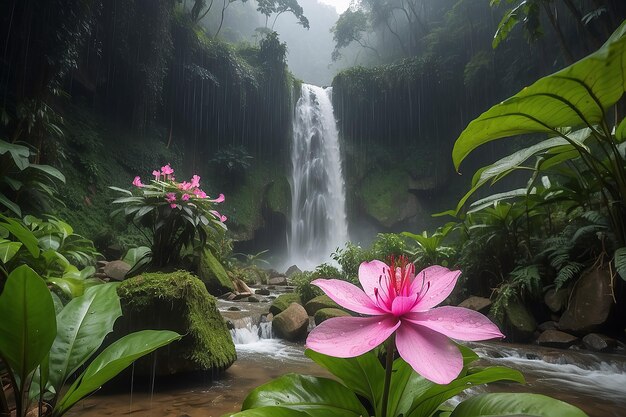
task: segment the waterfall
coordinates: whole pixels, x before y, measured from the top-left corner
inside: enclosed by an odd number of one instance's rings
[[[332,89],[303,84],[300,97],[296,105],[293,126],[293,138],[291,154],[292,167],[291,184],[292,209],[290,235],[288,239],[289,263],[298,265],[302,269],[309,269],[330,260],[330,255],[336,248],[341,247],[348,241],[345,201],[345,186],[342,174],[338,133],[331,100]]]

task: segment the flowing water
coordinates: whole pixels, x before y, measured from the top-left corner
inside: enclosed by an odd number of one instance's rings
[[[289,263],[298,265],[302,269],[308,269],[330,260],[330,255],[336,248],[341,247],[348,241],[345,201],[345,186],[342,174],[340,150],[337,127],[331,100],[332,89],[303,84],[300,97],[296,105],[293,126],[293,138],[291,155],[292,171],[290,183],[292,207],[290,230],[288,238],[288,252]]]
[[[272,379],[291,372],[320,376],[330,376],[306,357],[303,345],[272,338],[271,323],[262,320],[263,303],[236,303],[244,311],[236,312],[227,311],[234,303],[220,301],[220,308],[235,326],[231,331],[239,359],[218,380],[193,380],[170,383],[157,378],[153,392],[136,388],[133,393],[95,395],[81,402],[69,415],[86,417],[127,415],[140,416],[191,417],[217,417],[240,410],[244,398],[250,390]],[[482,365],[505,365],[519,370],[526,376],[527,384],[499,383],[484,387],[471,388],[473,394],[484,392],[528,392],[544,394],[575,404],[593,417],[626,417],[626,355],[595,354],[587,352],[490,342],[486,343],[474,343],[470,345],[481,357]],[[451,402],[461,401],[460,397]]]

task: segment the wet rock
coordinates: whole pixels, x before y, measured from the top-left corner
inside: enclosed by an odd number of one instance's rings
[[[289,267],[285,273],[285,276],[290,277],[296,273],[301,273],[302,271],[295,265],[293,265]]]
[[[237,278],[233,280],[233,284],[236,292],[253,294],[254,292],[253,291],[245,282],[238,278]]]
[[[290,304],[295,302],[301,305],[302,303],[299,295],[295,293],[290,293],[286,294],[282,294],[275,299],[272,303],[268,311],[275,316],[277,315],[289,307]]]
[[[309,322],[309,317],[305,309],[300,304],[293,302],[284,311],[274,316],[272,323],[272,329],[277,337],[292,341],[302,340],[306,335]]]
[[[235,295],[234,300],[242,300],[247,298],[251,296],[253,294],[250,292],[242,292]]]
[[[518,342],[524,342],[531,339],[537,326],[536,322],[533,316],[522,302],[518,300],[510,302],[505,309],[506,322],[505,327],[505,333],[507,336],[509,341]]]
[[[114,280],[121,281],[125,279],[127,273],[130,271],[131,267],[127,262],[119,260],[109,262],[104,266],[103,271],[104,274]]]
[[[222,265],[208,249],[206,249],[201,252],[198,274],[200,279],[205,285],[210,294],[218,296],[230,292],[235,292],[235,286]]]
[[[601,352],[609,351],[617,346],[617,341],[605,335],[595,333],[591,333],[582,338],[582,340],[585,347],[590,350]]]
[[[541,334],[537,340],[538,345],[565,349],[569,347],[578,341],[577,337],[567,333],[557,330],[546,330]]]
[[[256,303],[260,302],[260,299],[257,297],[253,295],[251,297],[250,295],[247,299],[248,302]]]
[[[558,323],[554,321],[547,321],[538,325],[538,330],[541,332],[543,332],[547,330],[557,330],[557,327]]]
[[[241,311],[241,309],[240,308],[235,306],[232,306],[228,308],[228,311]]]
[[[553,289],[548,290],[544,296],[544,302],[553,313],[558,313],[564,310],[567,305],[567,303],[571,291],[568,289],[563,289],[563,288],[556,291]]]
[[[232,292],[228,292],[219,297],[221,298],[221,299],[229,301],[233,301],[236,297],[236,294]]]
[[[483,313],[487,313],[492,303],[488,298],[476,296],[471,296],[459,304],[459,307],[463,307],[466,308]]]
[[[307,312],[310,316],[314,316],[318,310],[326,308],[341,309],[341,307],[326,295],[322,295],[315,297],[306,303],[304,307]]]
[[[288,285],[288,282],[286,277],[284,276],[278,276],[271,278],[268,280],[268,284],[271,285],[279,286]]]
[[[271,294],[270,293],[269,289],[265,288],[260,288],[262,289],[256,289],[255,292],[256,295],[263,295],[267,296]]]
[[[559,329],[577,334],[581,334],[594,332],[602,328],[609,318],[613,302],[610,271],[604,268],[592,268],[584,273],[575,285],[570,301],[566,310],[559,321]]]
[[[314,315],[314,320],[316,325],[318,325],[324,321],[330,318],[339,317],[347,317],[351,316],[349,313],[343,310],[335,308],[323,308],[316,311]]]

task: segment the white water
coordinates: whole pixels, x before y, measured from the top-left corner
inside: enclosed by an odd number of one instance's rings
[[[267,360],[277,360],[281,362],[288,361],[291,363],[304,362],[309,361],[303,354],[303,350],[302,346],[288,343],[280,339],[273,338],[271,322],[261,322],[257,324],[253,323],[252,317],[244,317],[244,318],[232,321],[236,328],[230,330],[236,350],[239,355]]]
[[[310,269],[322,263],[330,261],[330,254],[348,241],[348,233],[345,204],[345,186],[342,174],[338,133],[331,100],[332,89],[303,84],[300,98],[296,105],[293,126],[291,192],[292,210],[288,248],[289,263],[298,265],[302,269]]]

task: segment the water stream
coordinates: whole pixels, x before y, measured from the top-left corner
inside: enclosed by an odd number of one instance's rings
[[[331,100],[332,89],[303,84],[300,97],[296,105],[293,126],[293,139],[291,155],[292,171],[290,180],[292,208],[288,249],[289,263],[298,265],[302,269],[309,269],[330,260],[330,255],[336,248],[341,247],[348,241],[348,231],[346,217],[345,186],[342,174],[339,138]]]

